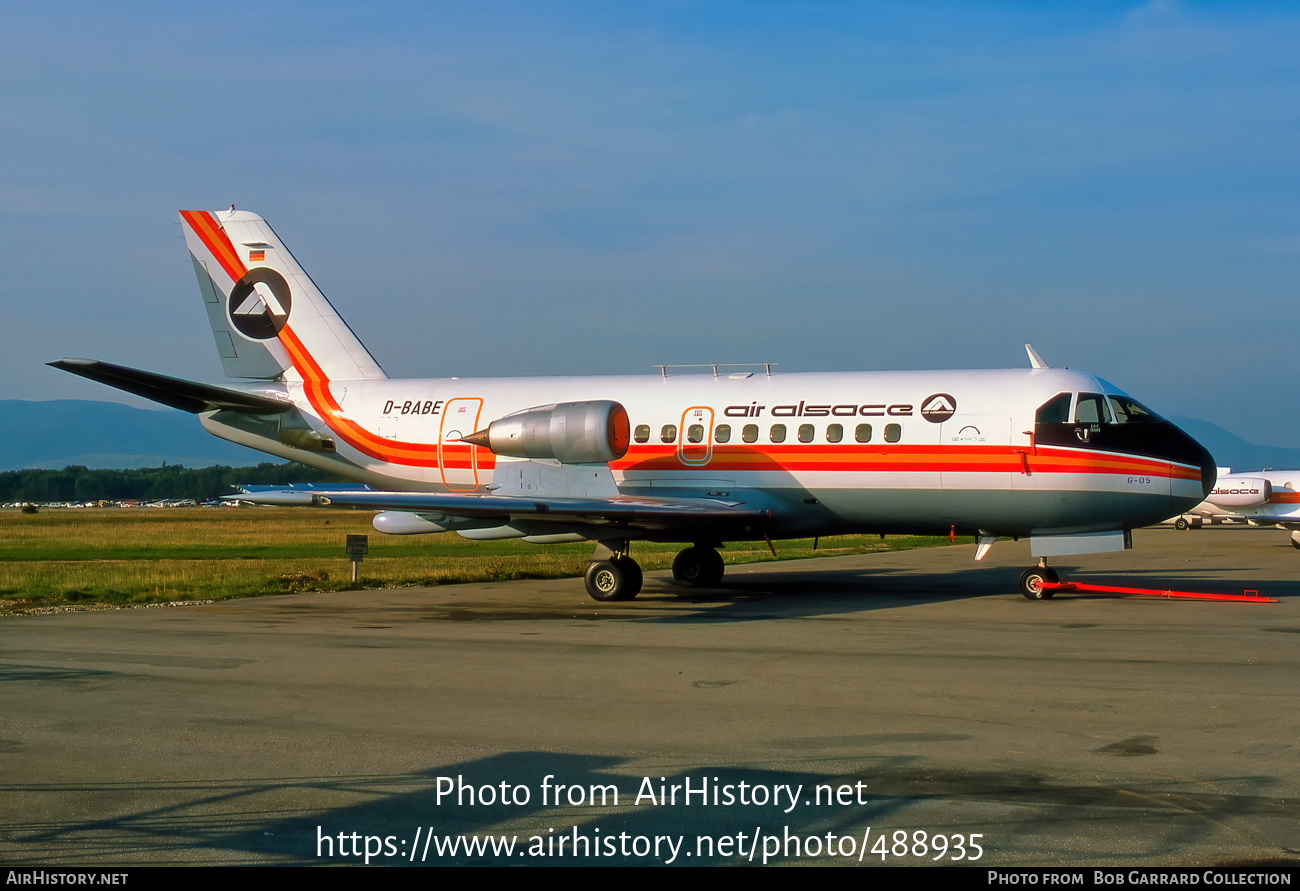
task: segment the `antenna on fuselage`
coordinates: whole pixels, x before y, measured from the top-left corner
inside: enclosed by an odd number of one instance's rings
[[[1031,367],[1035,369],[1045,369],[1050,367],[1044,361],[1034,348],[1029,344],[1024,345],[1031,363]]]

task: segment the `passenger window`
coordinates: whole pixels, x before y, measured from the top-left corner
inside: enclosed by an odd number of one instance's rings
[[[779,443],[784,442],[786,435],[786,426],[783,424],[774,424],[770,430],[770,438],[773,443]]]
[[[644,443],[648,442],[650,435],[650,427],[647,425],[639,425],[635,428],[634,435],[634,441],[638,443]]]
[[[1103,395],[1091,393],[1080,393],[1076,407],[1076,423],[1101,423],[1108,419],[1105,411]]]
[[[703,427],[699,424],[688,426],[687,438],[690,443],[698,443],[702,441],[704,437]]]
[[[759,430],[758,425],[750,424],[744,426],[742,432],[742,438],[745,443],[754,443],[758,438]]]
[[[729,442],[731,434],[731,429],[729,425],[718,425],[715,429],[715,442],[720,443],[725,443]]]
[[[798,435],[799,442],[806,443],[811,442],[814,437],[814,426],[811,424],[804,424],[799,426]]]
[[[664,443],[671,443],[675,442],[677,434],[677,429],[675,425],[663,425],[661,432],[661,441]]]
[[[895,423],[886,425],[884,431],[884,438],[886,442],[895,443],[901,439],[901,425]]]
[[[855,440],[860,443],[870,442],[872,435],[872,425],[868,424],[858,424],[855,429]]]
[[[826,436],[827,441],[831,443],[839,443],[843,437],[843,426],[839,424],[832,424],[827,427]]]
[[[1068,423],[1070,406],[1072,394],[1067,392],[1056,395],[1038,409],[1035,420],[1039,424],[1061,424]]]

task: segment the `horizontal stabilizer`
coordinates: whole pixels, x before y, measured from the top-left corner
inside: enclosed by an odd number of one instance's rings
[[[66,358],[46,364],[51,366],[131,393],[170,407],[196,414],[217,409],[225,409],[256,414],[272,414],[285,412],[294,409],[291,403],[225,388],[185,380],[96,360],[76,358]]]

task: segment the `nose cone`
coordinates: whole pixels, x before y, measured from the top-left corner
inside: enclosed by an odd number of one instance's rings
[[[1217,479],[1217,463],[1207,449],[1197,443],[1204,455],[1201,463],[1202,475],[1202,492],[1203,500],[1207,498],[1216,485]]]
[[[1183,510],[1205,500],[1213,489],[1217,480],[1217,463],[1209,451],[1200,443],[1187,433],[1171,423],[1171,435],[1166,457],[1172,462],[1197,466],[1200,471],[1199,496],[1189,489],[1182,493],[1176,486],[1173,493],[1176,502],[1195,497],[1195,501],[1178,509]]]

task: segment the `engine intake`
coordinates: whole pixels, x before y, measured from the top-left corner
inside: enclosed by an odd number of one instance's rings
[[[485,429],[463,437],[463,441],[485,447],[497,455],[525,458],[551,458],[566,464],[604,464],[622,457],[630,446],[630,424],[626,410],[620,403],[606,400],[552,404],[528,409],[508,415],[493,422]]]

